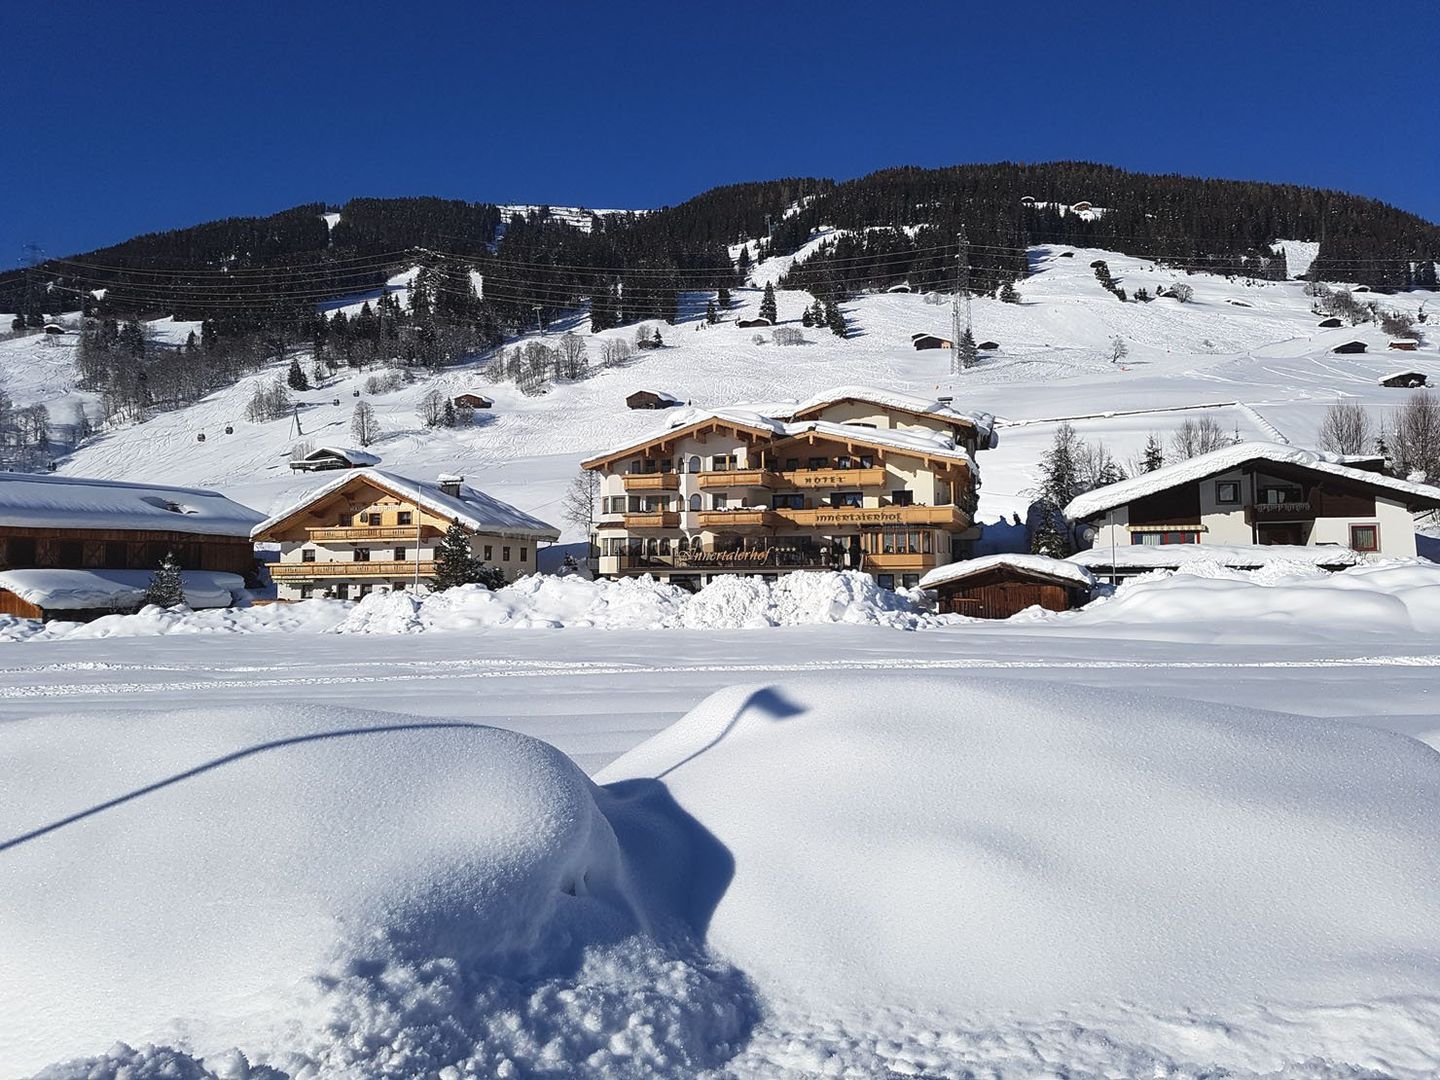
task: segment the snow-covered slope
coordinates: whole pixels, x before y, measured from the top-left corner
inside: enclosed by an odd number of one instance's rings
[[[564,488],[586,455],[649,431],[661,418],[625,409],[624,396],[645,386],[702,406],[804,397],[838,383],[861,383],[954,398],[958,409],[991,411],[1002,419],[1000,446],[980,456],[983,518],[1024,512],[1036,462],[1060,417],[1073,417],[1081,436],[1103,439],[1120,462],[1137,452],[1151,430],[1164,435],[1201,410],[1246,438],[1312,445],[1324,409],[1338,397],[1361,401],[1380,413],[1405,401],[1408,393],[1377,386],[1376,378],[1397,365],[1377,327],[1320,329],[1302,285],[1184,274],[1112,252],[1036,248],[1031,253],[1032,275],[1019,284],[1019,305],[978,298],[973,305],[976,336],[1000,343],[975,369],[952,377],[946,352],[912,350],[913,332],[949,333],[949,308],[917,294],[866,295],[843,304],[851,335],[843,341],[823,329],[805,329],[806,344],[783,347],[734,323],[755,313],[761,298],[757,287],[734,290],[734,304],[716,327],[703,323],[707,294],[683,294],[679,324],[664,327],[665,346],[581,382],[557,385],[540,397],[526,397],[510,385],[484,383],[478,360],[384,394],[367,395],[386,434],[373,448],[387,469],[429,478],[441,471],[462,471],[474,484],[543,519],[556,520]],[[302,434],[287,419],[253,425],[242,417],[255,380],[279,375],[278,367],[184,409],[104,433],[61,465],[63,473],[216,487],[265,512],[294,499],[314,481],[292,477],[285,463],[295,442],[346,442],[351,411],[370,373],[342,373],[322,387],[298,394]],[[0,339],[0,378],[17,401],[47,401],[58,422],[66,422],[74,391],[73,340]],[[448,391],[479,390],[496,400],[468,431],[426,430],[415,413],[419,400],[434,384]],[[1099,286],[1088,263],[1102,257],[1130,295],[1183,280],[1194,288],[1194,302],[1121,303]],[[572,328],[587,336],[592,362],[599,359],[600,337],[633,337],[633,326],[590,337],[583,314],[550,326],[550,338]],[[809,294],[781,291],[777,301],[782,324],[797,326]],[[1375,296],[1382,305],[1415,314],[1431,293]],[[1404,357],[1407,364],[1440,374],[1434,339]],[[1334,345],[1357,336],[1371,345],[1364,355],[1336,356]],[[774,280],[786,260],[771,259],[756,269],[756,280]],[[182,340],[192,325],[165,322],[151,328]],[[1111,362],[1111,339],[1123,338],[1130,354],[1119,364]]]

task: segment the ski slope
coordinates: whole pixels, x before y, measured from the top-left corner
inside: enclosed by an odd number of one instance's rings
[[[1001,344],[972,370],[952,376],[947,352],[912,350],[912,333],[949,334],[950,305],[929,303],[919,294],[868,294],[842,304],[851,332],[843,341],[822,328],[804,330],[806,345],[776,346],[767,332],[738,328],[734,322],[757,314],[760,287],[737,288],[720,325],[706,326],[703,313],[711,294],[682,294],[678,324],[661,325],[665,348],[636,355],[628,365],[527,398],[511,385],[485,382],[481,357],[370,400],[385,434],[373,447],[387,469],[424,477],[452,470],[510,503],[557,524],[562,493],[585,455],[655,428],[664,418],[625,409],[624,398],[638,388],[658,389],[700,406],[802,397],[843,382],[955,397],[957,408],[990,410],[1001,419],[1000,446],[980,456],[982,520],[1024,513],[1038,458],[1059,419],[1072,418],[1082,436],[1103,440],[1118,462],[1135,455],[1151,431],[1164,435],[1201,411],[1240,436],[1312,446],[1325,408],[1339,397],[1372,406],[1378,420],[1409,396],[1377,385],[1378,376],[1405,366],[1440,375],[1440,356],[1432,339],[1414,353],[1391,352],[1377,326],[1321,330],[1300,282],[1251,282],[1197,273],[1187,276],[1148,261],[1101,250],[1035,248],[1017,305],[979,297],[972,304],[976,338]],[[190,407],[104,432],[61,464],[61,473],[218,487],[265,513],[294,499],[314,482],[292,477],[285,463],[297,441],[346,444],[356,393],[375,370],[340,374],[319,388],[298,394],[300,433],[291,418],[253,425],[242,417],[255,381],[283,375],[283,362],[210,396]],[[45,401],[57,422],[67,422],[72,402],[87,399],[74,385],[72,337],[50,342],[34,337],[0,340],[0,380],[17,402]],[[434,385],[450,392],[478,390],[496,401],[464,430],[425,430],[415,408]],[[1102,257],[1129,295],[1183,281],[1194,288],[1194,302],[1120,303],[1097,283],[1089,264]],[[577,313],[546,328],[550,339],[571,329],[586,336],[596,370],[602,337],[634,338],[633,325],[589,336],[586,316]],[[798,326],[810,295],[782,290],[776,295],[781,325]],[[1371,297],[1387,307],[1417,314],[1431,293]],[[754,282],[774,281],[794,257],[784,256],[756,266]],[[152,333],[180,342],[195,324],[151,323]],[[1333,346],[1355,337],[1368,343],[1366,355],[1335,355]],[[1111,340],[1118,335],[1129,349],[1123,363],[1111,362]]]

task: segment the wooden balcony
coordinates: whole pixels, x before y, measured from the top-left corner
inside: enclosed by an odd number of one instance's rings
[[[417,562],[386,560],[380,561],[289,562],[272,563],[268,566],[272,579],[279,581],[318,579],[366,579],[370,578],[413,579],[416,573]],[[418,563],[419,573],[423,579],[434,575],[434,561],[424,560]]]
[[[910,525],[921,526],[935,526],[955,530],[966,528],[971,523],[968,515],[956,505],[935,506],[821,507],[806,509],[786,509],[775,511],[791,524],[802,527]]]
[[[863,560],[862,569],[873,572],[925,572],[937,565],[937,556],[933,553],[928,554],[908,553],[890,553],[888,554],[866,554]]]
[[[680,513],[672,511],[656,511],[654,512],[636,512],[626,513],[623,518],[623,524],[626,529],[637,529],[678,528],[680,523]]]
[[[799,488],[822,489],[869,487],[884,486],[887,481],[886,469],[879,467],[868,468],[800,470],[786,471],[777,474],[782,485]]]
[[[785,520],[776,511],[761,507],[749,507],[724,510],[703,511],[698,513],[698,524],[701,528],[722,530],[745,527],[774,527],[785,524]]]
[[[418,538],[433,538],[442,534],[435,526],[423,525],[386,526],[320,527],[306,529],[308,537],[313,542],[355,542],[414,541]]]
[[[1247,506],[1245,512],[1246,524],[1315,521],[1320,515],[1319,507],[1308,501],[1273,503],[1254,503]]]
[[[655,473],[627,473],[622,476],[624,491],[631,492],[679,491],[679,478],[674,472],[657,472]]]
[[[775,473],[762,469],[743,469],[737,470],[702,472],[695,475],[699,486],[702,490],[739,488],[754,488],[769,489],[778,485],[780,479]]]

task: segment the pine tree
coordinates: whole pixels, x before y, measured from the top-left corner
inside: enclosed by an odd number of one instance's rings
[[[1142,471],[1147,473],[1156,471],[1164,466],[1165,462],[1163,447],[1157,435],[1152,431],[1149,435],[1142,454],[1141,465]]]
[[[759,310],[759,317],[769,320],[773,324],[778,321],[778,313],[773,283],[766,283]]]
[[[968,369],[975,366],[978,361],[978,348],[971,330],[967,325],[962,332],[959,342],[959,355],[962,368]]]
[[[305,391],[310,389],[310,383],[297,358],[292,358],[289,367],[287,378],[288,385],[292,390]]]
[[[751,265],[751,258],[748,244],[744,244],[741,248],[736,265],[736,271],[737,279],[742,283],[747,279]]]
[[[145,604],[169,608],[185,604],[180,566],[173,552],[167,552],[158,567],[152,574],[144,599]]]
[[[802,314],[802,326],[809,328],[814,326],[814,320],[810,309],[807,307]]]
[[[466,584],[481,584],[492,590],[504,585],[503,574],[498,568],[487,566],[474,555],[471,545],[471,534],[457,521],[449,526],[435,552],[433,585],[436,590],[444,590]]]
[[[453,428],[457,426],[457,416],[455,406],[452,399],[446,398],[442,411],[441,422],[442,426],[448,428]]]
[[[1031,550],[1033,554],[1043,555],[1053,558],[1065,558],[1072,554],[1067,531],[1060,524],[1060,513],[1050,504],[1041,504],[1038,511],[1039,517],[1031,535]]]
[[[719,305],[722,310],[728,309],[731,304],[731,296],[728,288],[720,287],[717,293],[717,300]]]
[[[713,325],[718,322],[718,316],[716,306],[714,301],[708,301],[706,311],[706,320],[707,324]]]
[[[1013,304],[1018,304],[1020,300],[1019,295],[1011,282],[1007,280],[1002,285],[999,291],[999,299],[1003,302]]]
[[[836,303],[827,300],[824,308],[825,320],[825,325],[837,336],[842,338],[846,337],[847,330],[844,317]]]

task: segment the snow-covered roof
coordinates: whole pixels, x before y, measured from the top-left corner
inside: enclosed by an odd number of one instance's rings
[[[363,480],[368,481],[439,516],[456,522],[473,531],[496,535],[535,539],[558,540],[559,530],[505,502],[467,485],[461,485],[457,495],[447,494],[437,483],[416,480],[386,471],[366,468],[342,472],[330,481],[306,495],[304,499],[287,507],[254,527],[250,534],[257,539],[317,501],[344,487]]]
[[[990,413],[962,411],[938,400],[900,392],[861,385],[843,385],[829,389],[798,402],[787,412],[774,414],[784,420],[846,400],[855,400],[915,414],[932,416],[974,426],[983,436],[993,427],[994,419]]]
[[[785,437],[795,437],[811,431],[825,436],[932,457],[939,457],[964,462],[973,468],[973,459],[967,450],[959,446],[946,433],[897,429],[880,429],[816,420],[789,423],[784,426]]]
[[[1397,496],[1410,503],[1440,506],[1440,488],[1353,468],[1326,459],[1326,455],[1296,447],[1264,442],[1248,442],[1226,447],[1082,494],[1065,506],[1065,516],[1072,520],[1084,520],[1143,497],[1200,480],[1256,462],[1294,466],[1340,478]]]
[[[1039,555],[1003,553],[989,555],[937,567],[926,573],[919,583],[920,588],[932,588],[999,568],[1010,569],[1026,573],[1061,579],[1076,586],[1088,588],[1095,584],[1090,571],[1078,563]]]
[[[641,388],[633,392],[628,396],[633,397],[639,394],[648,394],[653,396],[660,401],[669,402],[675,405],[682,405],[683,401],[679,398],[665,392]]]
[[[7,590],[25,601],[48,611],[109,609],[121,611],[140,607],[151,581],[151,572],[146,570],[18,569],[0,572],[0,589]],[[240,575],[215,571],[181,571],[182,588],[190,608],[228,607],[232,602],[235,593],[244,589],[244,580]]]
[[[1093,548],[1074,554],[1067,560],[1080,566],[1101,570],[1114,566],[1127,568],[1172,569],[1194,562],[1213,562],[1230,568],[1249,569],[1276,563],[1299,563],[1317,566],[1351,566],[1365,562],[1364,557],[1349,549],[1340,546],[1171,544],[1167,545],[1118,545],[1113,550],[1107,546]]]
[[[1413,369],[1402,369],[1389,372],[1379,377],[1377,381],[1382,384],[1388,380],[1395,378],[1402,377],[1416,376],[1425,377],[1426,374]]]
[[[53,529],[101,529],[140,530],[237,537],[247,537],[263,515],[211,490],[50,475],[0,473],[0,522],[7,526]]]
[[[357,467],[373,466],[379,464],[381,460],[379,456],[365,451],[352,448],[323,445],[316,448],[299,460],[308,461],[314,461],[329,457],[337,457],[345,460]]]

